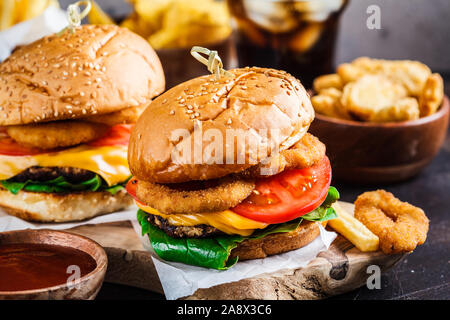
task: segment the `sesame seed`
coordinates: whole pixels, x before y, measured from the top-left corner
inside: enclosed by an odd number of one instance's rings
[[[195,112],[194,115],[196,117],[198,117],[200,114],[197,112]]]
[[[69,75],[68,74],[68,72],[64,71],[63,74],[65,76]]]
[[[76,77],[77,76],[77,72],[73,72],[73,76]]]
[[[192,112],[194,111],[190,110],[185,111],[189,114],[194,113]]]
[[[231,118],[229,118],[227,122],[227,124],[231,124],[232,122]]]
[[[85,96],[85,93],[81,91],[80,93],[79,93],[81,97]]]
[[[173,111],[172,109],[170,112],[170,115],[174,115],[175,113],[174,109]]]
[[[70,109],[68,110],[72,109],[72,106],[71,105],[66,105],[66,109]]]
[[[188,109],[191,110],[193,109],[193,106],[192,105],[188,105]]]
[[[90,76],[91,76],[91,73],[88,71],[87,71],[83,73],[85,74],[83,75]]]
[[[60,68],[60,64],[54,64],[55,69],[56,68]]]

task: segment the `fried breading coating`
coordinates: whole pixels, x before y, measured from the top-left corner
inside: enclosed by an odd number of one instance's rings
[[[443,100],[444,94],[444,86],[442,77],[439,74],[435,73],[428,77],[421,94],[419,98],[419,102],[420,116],[422,117],[430,115],[437,111],[441,104]]]
[[[323,159],[325,155],[326,149],[325,145],[317,138],[311,134],[307,133],[302,137],[303,138],[290,148],[281,152],[278,154],[267,159],[262,163],[247,169],[237,174],[235,176],[250,178],[255,178],[273,175],[289,169],[299,169],[311,167]]]
[[[140,201],[162,213],[171,214],[201,213],[222,211],[234,207],[248,197],[256,186],[253,180],[226,177],[212,181],[195,181],[177,184],[162,184],[140,181],[137,186],[137,196]]]
[[[344,85],[348,83],[353,82],[357,80],[367,74],[364,70],[350,63],[345,63],[338,66],[336,71]]]
[[[381,189],[373,192],[365,192],[358,197],[355,203],[355,217],[359,220],[370,230],[379,237],[381,250],[387,254],[392,254],[413,251],[417,245],[421,245],[425,242],[429,226],[429,221],[423,210],[408,203],[395,198],[393,194]]]
[[[381,109],[381,110],[373,115],[370,119],[371,122],[397,122],[404,121],[415,120],[419,118],[419,104],[416,98],[408,97],[399,100],[392,106]]]
[[[407,91],[409,95],[419,97],[427,79],[431,74],[431,70],[424,64],[418,61],[404,60],[391,60],[373,59],[365,57],[361,57],[354,60],[353,62],[340,65],[336,71],[344,83],[356,81],[362,77],[369,74],[382,74],[394,81],[403,85]]]
[[[313,88],[316,93],[321,93],[322,90],[330,88],[334,88],[340,90],[342,90],[343,86],[343,82],[338,74],[326,74],[328,75],[323,75],[316,78],[313,83]]]
[[[311,101],[315,111],[321,114],[332,117],[346,119],[351,119],[351,118],[346,109],[342,106],[341,101],[342,92],[335,88],[327,88],[322,90],[318,95],[312,97]]]
[[[8,126],[6,129],[9,136],[18,143],[25,146],[37,148],[45,150],[72,146],[98,139],[107,133],[109,126],[103,124],[72,120],[67,120],[65,121],[59,121],[35,124],[11,126]]]
[[[134,124],[145,109],[146,109],[147,105],[146,106],[132,107],[123,109],[119,111],[111,113],[99,115],[94,115],[82,119],[89,122],[105,124],[111,126],[118,124]]]
[[[366,75],[354,82],[347,84],[344,89],[341,99],[341,102],[349,114],[361,120],[368,121],[377,113],[384,108],[392,106],[399,100],[407,96],[407,92],[401,84],[395,82],[383,75],[378,74],[376,75]]]

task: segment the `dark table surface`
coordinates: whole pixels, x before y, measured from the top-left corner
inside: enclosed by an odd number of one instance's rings
[[[428,1],[412,0],[404,1],[382,0],[360,0],[351,2],[345,13],[337,46],[336,64],[363,55],[382,58],[403,58],[416,59],[427,63],[434,71],[444,73],[446,80],[446,94],[450,95],[449,35],[448,31],[449,19],[435,18],[440,15],[445,18],[450,11],[447,0],[433,0],[433,6]],[[450,299],[450,200],[449,196],[450,184],[450,130],[442,150],[429,166],[419,175],[411,180],[396,184],[379,186],[393,193],[402,200],[423,208],[431,221],[428,238],[425,244],[419,247],[396,266],[382,276],[382,288],[378,290],[370,290],[365,287],[330,299]],[[99,294],[97,299],[165,299],[162,295],[135,288],[105,283]],[[364,27],[366,18],[365,11],[369,4],[376,4],[381,7],[382,19],[382,30],[372,31]],[[342,200],[352,202],[364,191],[376,189],[376,187],[358,186],[341,183],[334,180],[333,184],[340,190]],[[122,16],[131,10],[123,0],[100,0],[98,1],[112,16]],[[61,0],[64,7],[73,0]],[[420,46],[416,40],[421,39]]]
[[[351,299],[355,300],[378,299],[441,299],[450,300],[450,162],[450,129],[441,151],[428,167],[420,174],[414,178],[401,183],[373,187],[345,184],[338,181],[333,182],[340,192],[342,201],[354,202],[357,196],[365,191],[383,188],[393,193],[400,199],[420,207],[425,211],[431,222],[427,240],[424,245],[420,246],[411,254],[407,256],[392,269],[382,275],[381,284],[381,289],[370,290],[365,286],[351,292],[334,297],[329,299]],[[96,299],[165,299],[162,295],[140,289],[107,283],[105,283]],[[446,94],[450,96],[450,76],[446,76]]]

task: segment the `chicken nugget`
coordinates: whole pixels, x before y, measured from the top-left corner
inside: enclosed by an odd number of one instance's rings
[[[435,73],[428,77],[421,94],[419,98],[419,102],[420,116],[422,117],[430,115],[436,112],[443,100],[444,94],[444,86],[442,77],[439,74]]]
[[[343,93],[341,98],[341,102],[349,114],[361,120],[366,121],[370,120],[376,113],[385,108],[393,105],[399,100],[407,96],[407,91],[402,85],[381,74],[375,75],[366,75],[354,82],[347,84],[344,88]]]
[[[342,90],[343,86],[342,80],[338,74],[329,74],[327,75],[323,75],[316,78],[313,83],[313,88],[316,93],[320,93],[322,90],[330,88],[334,88],[340,90]]]
[[[370,120],[372,122],[398,122],[402,121],[415,120],[419,118],[419,105],[417,99],[412,97],[407,97],[399,100],[392,106],[381,109],[381,110],[373,115]]]
[[[45,123],[13,126],[8,126],[6,129],[9,136],[18,143],[25,146],[47,150],[56,148],[73,146],[91,141],[99,138],[106,134],[109,126],[103,124],[81,121],[68,120],[64,121],[58,121]]]
[[[332,117],[345,119],[350,120],[351,118],[347,111],[341,104],[340,99],[342,95],[341,91],[335,88],[328,88],[322,90],[319,95],[313,96],[311,99],[312,104],[316,112],[328,116]]]

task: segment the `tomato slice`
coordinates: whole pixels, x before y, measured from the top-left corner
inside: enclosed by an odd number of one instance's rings
[[[87,145],[97,147],[107,146],[124,145],[128,145],[131,132],[133,125],[116,125],[111,127],[109,131],[102,137],[98,139],[91,142],[87,143]]]
[[[139,201],[136,194],[137,194],[137,188],[138,180],[134,177],[132,177],[127,183],[125,187],[126,191],[138,202],[143,204],[143,203]]]
[[[40,149],[23,146],[14,141],[12,138],[6,137],[0,137],[0,155],[17,156],[22,156],[33,155],[52,152],[48,150],[42,150]]]
[[[271,224],[287,222],[310,212],[322,204],[326,198],[331,181],[331,168],[329,160],[326,156],[321,162],[310,168],[302,169],[288,170],[274,176],[260,179],[256,183],[255,191],[245,200],[231,210],[243,216],[253,220]]]

